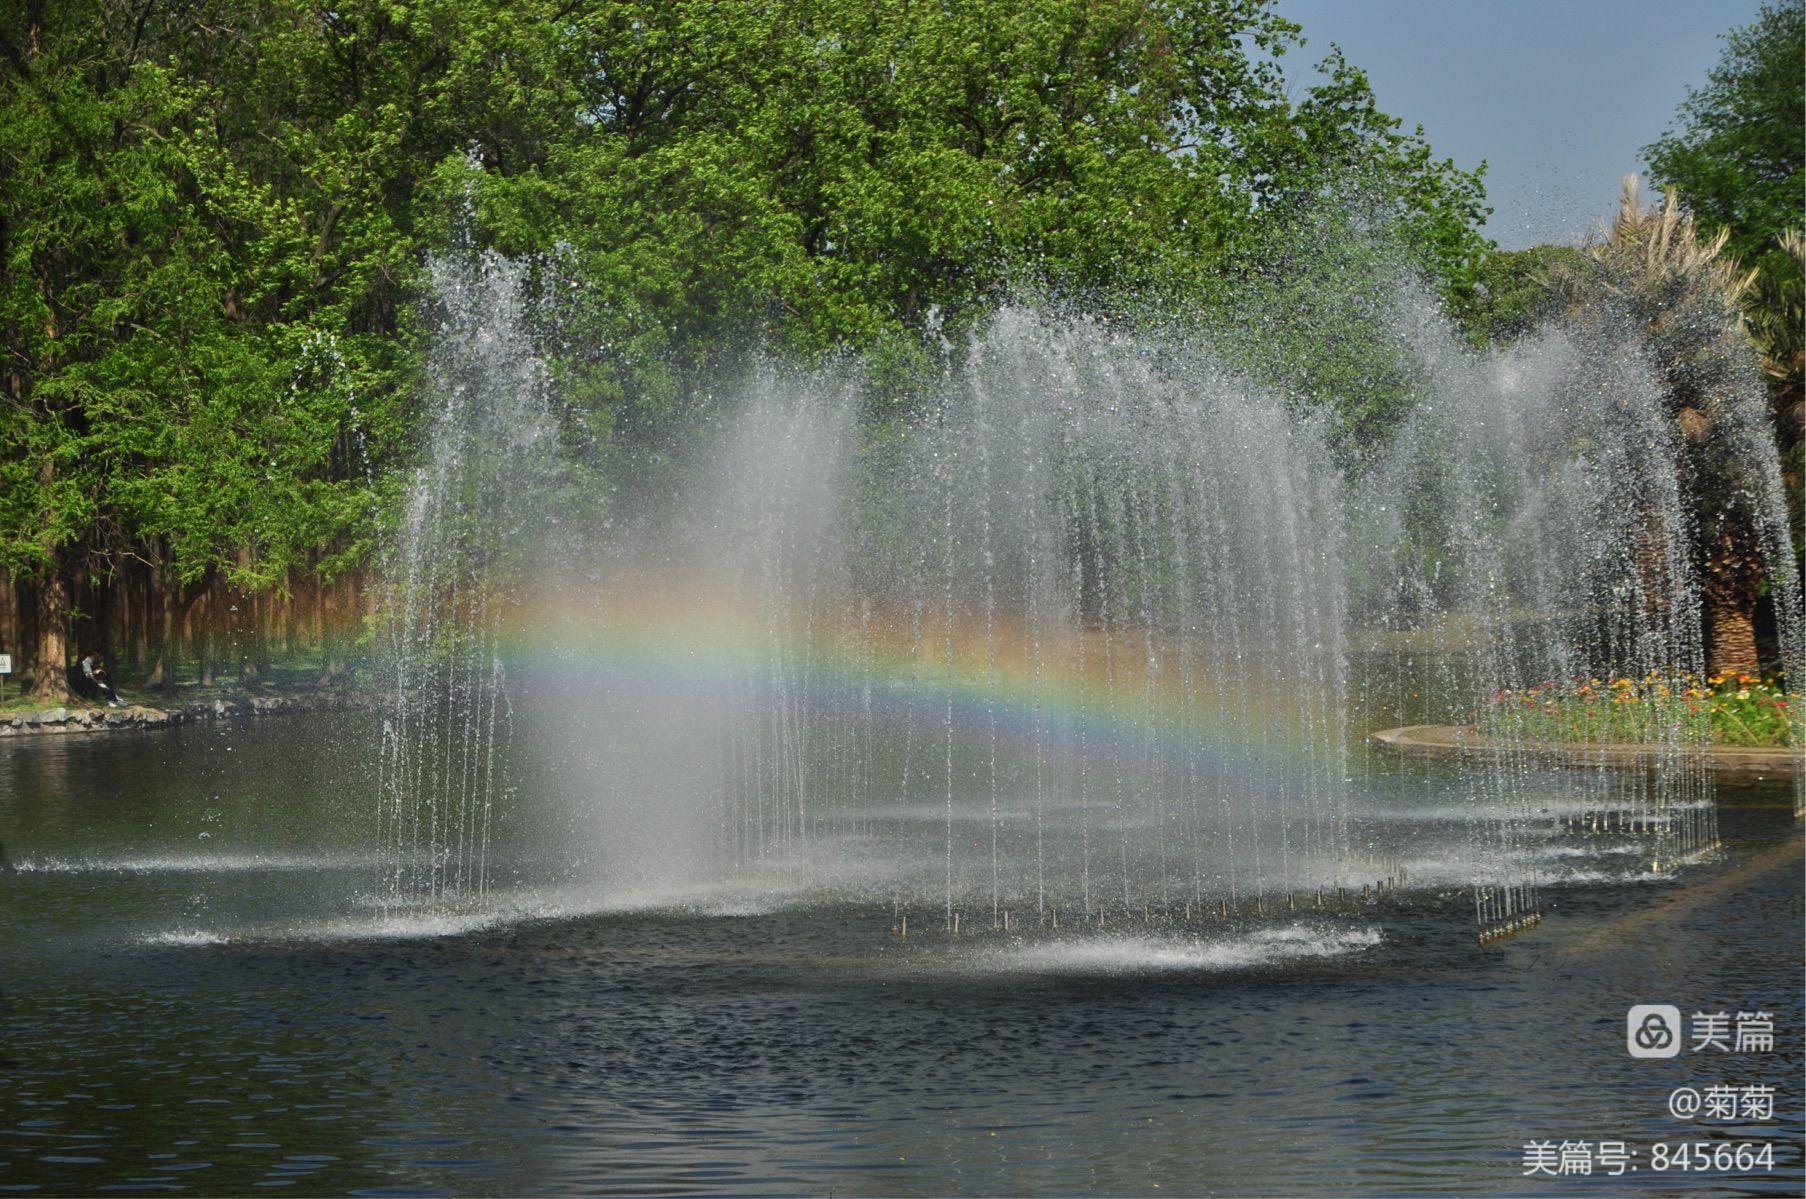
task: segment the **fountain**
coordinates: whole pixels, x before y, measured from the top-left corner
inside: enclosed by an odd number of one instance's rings
[[[1483,936],[1517,927],[1536,910],[1533,841],[1551,835],[1614,840],[1657,874],[1698,859],[1717,847],[1716,813],[1705,765],[1712,744],[1706,722],[1675,719],[1681,702],[1707,674],[1699,582],[1691,553],[1699,504],[1680,469],[1682,431],[1672,415],[1647,348],[1614,323],[1604,331],[1558,328],[1487,361],[1446,361],[1431,397],[1408,422],[1384,463],[1363,480],[1356,503],[1367,578],[1385,585],[1356,599],[1359,618],[1380,629],[1428,628],[1463,650],[1459,659],[1437,658],[1446,691],[1474,718],[1488,750],[1465,771],[1475,805],[1499,812],[1476,890]],[[1786,534],[1775,457],[1753,372],[1719,400],[1718,418],[1730,425],[1724,470],[1748,480],[1774,589],[1780,653],[1789,679],[1802,672],[1799,573]],[[1562,769],[1552,767],[1550,744],[1529,732],[1541,710],[1575,700],[1615,712],[1610,736],[1585,726],[1559,746]],[[1411,543],[1425,511],[1440,514],[1441,542],[1425,552]]]
[[[509,601],[521,582],[528,521],[541,515],[555,478],[557,433],[548,409],[547,374],[527,331],[525,267],[492,254],[478,256],[467,253],[431,260],[428,270],[442,314],[423,392],[432,400],[424,462],[411,479],[399,528],[384,556],[376,617],[383,713],[378,782],[378,836],[387,864],[389,899],[396,904],[481,899],[488,884],[490,839],[495,812],[509,794],[505,748],[512,724],[501,643]]]
[[[523,268],[495,257],[434,264],[446,319],[430,382],[441,406],[385,577],[388,680],[380,816],[397,901],[458,904],[484,895],[497,813],[517,815],[543,876],[597,893],[661,897],[801,895],[885,912],[896,935],[1045,932],[1298,919],[1449,881],[1423,862],[1424,830],[1388,820],[1352,756],[1351,713],[1371,701],[1370,645],[1416,644],[1451,719],[1549,680],[1703,675],[1698,588],[1687,553],[1691,500],[1673,467],[1675,430],[1634,338],[1608,352],[1559,330],[1487,360],[1473,358],[1425,320],[1426,393],[1378,461],[1357,472],[1340,464],[1326,423],[1240,376],[1200,336],[1123,332],[1106,322],[1017,307],[1001,312],[927,401],[907,416],[872,417],[856,371],[751,366],[719,430],[673,473],[674,486],[611,519],[542,536],[561,479],[546,370],[528,333]],[[1648,727],[1649,770],[1549,769],[1510,719],[1484,717],[1500,748],[1439,779],[1467,814],[1440,845],[1471,888],[1482,943],[1538,922],[1546,856],[1588,836],[1630,840],[1650,871],[1665,872],[1712,851],[1717,826],[1693,728]],[[1789,666],[1799,663],[1800,599],[1774,493],[1759,496]],[[1740,439],[1757,478],[1774,478],[1754,435]]]

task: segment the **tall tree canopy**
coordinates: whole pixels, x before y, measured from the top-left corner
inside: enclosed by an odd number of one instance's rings
[[[36,592],[40,695],[62,690],[60,660],[68,651],[70,581],[77,571],[105,578],[127,557],[152,560],[176,587],[221,575],[251,588],[279,582],[298,561],[357,557],[370,508],[363,454],[393,441],[407,358],[397,344],[416,269],[408,179],[443,151],[416,147],[420,116],[406,103],[418,63],[383,54],[383,39],[331,34],[337,17],[255,0],[192,6],[79,0],[9,9],[0,30],[7,60],[0,120],[0,334],[7,405],[0,409],[0,565]]]
[[[1806,0],[1778,0],[1764,5],[1755,21],[1726,35],[1724,51],[1703,88],[1691,90],[1679,111],[1679,127],[1645,150],[1655,182],[1675,193],[1708,233],[1726,235],[1727,253],[1757,273],[1743,290],[1744,329],[1767,371],[1796,544],[1802,537],[1802,476],[1806,471],[1806,361],[1799,315],[1806,300],[1801,234],[1806,227]]]
[[[1783,233],[1806,225],[1806,34],[1806,0],[1780,0],[1764,5],[1755,21],[1725,35],[1725,49],[1703,88],[1691,89],[1678,114],[1678,127],[1645,150],[1654,183],[1675,191],[1707,232],[1729,231],[1728,251],[1741,262],[1760,265],[1765,273],[1797,275],[1797,267],[1777,242]]]
[[[382,496],[408,451],[423,255],[460,237],[537,257],[567,281],[573,440],[605,461],[611,445],[670,437],[686,370],[718,349],[758,338],[808,355],[849,346],[868,354],[880,384],[921,372],[942,329],[958,332],[1022,280],[1077,294],[1204,297],[1351,173],[1399,222],[1416,266],[1457,309],[1472,295],[1485,250],[1481,185],[1377,108],[1365,76],[1334,51],[1295,99],[1278,65],[1303,37],[1264,0],[1067,0],[925,4],[894,0],[606,0],[199,0],[27,0],[0,13],[0,498],[0,566],[35,596],[40,692],[60,688],[75,577],[103,581],[127,559],[153,563],[174,590],[222,577],[252,588],[361,561]]]

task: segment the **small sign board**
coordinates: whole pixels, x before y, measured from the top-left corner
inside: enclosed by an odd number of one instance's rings
[[[12,660],[10,654],[0,654],[0,675],[12,673]]]

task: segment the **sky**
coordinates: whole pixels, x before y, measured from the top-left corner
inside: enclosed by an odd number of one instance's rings
[[[1623,174],[1645,167],[1640,150],[1669,130],[1689,87],[1703,86],[1724,45],[1720,35],[1755,19],[1760,0],[1277,0],[1276,11],[1302,26],[1307,43],[1281,61],[1297,90],[1311,85],[1313,65],[1336,43],[1369,77],[1380,108],[1410,126],[1421,124],[1435,152],[1469,169],[1486,160],[1488,202],[1495,210],[1484,231],[1505,249],[1579,240],[1615,209]]]

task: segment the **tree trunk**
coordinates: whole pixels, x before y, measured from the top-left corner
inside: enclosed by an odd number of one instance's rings
[[[215,614],[214,610],[215,600],[213,595],[208,594],[199,601],[196,607],[194,625],[194,642],[197,659],[197,683],[203,687],[212,686],[214,682]]]
[[[322,673],[316,685],[323,687],[330,686],[336,682],[340,673],[340,666],[338,653],[340,628],[337,618],[343,585],[340,581],[330,591],[322,588],[316,599],[316,628],[321,647]]]
[[[1670,559],[1670,549],[1674,538],[1657,510],[1652,506],[1645,508],[1637,530],[1633,558],[1638,584],[1637,602],[1641,616],[1648,625],[1660,627],[1667,623],[1672,609],[1672,595],[1676,587],[1674,566]]]
[[[1765,573],[1761,550],[1746,522],[1725,518],[1705,542],[1700,580],[1707,644],[1708,675],[1759,674],[1755,627],[1755,613]]]
[[[68,677],[70,633],[70,596],[67,578],[58,565],[41,570],[37,588],[37,637],[34,668],[34,682],[28,697],[35,703],[60,705],[74,700]]]
[[[324,655],[324,644],[322,623],[325,598],[325,585],[316,573],[313,579],[310,594],[310,633],[313,650]]]
[[[132,664],[135,675],[142,680],[150,661],[152,637],[152,617],[155,610],[153,603],[152,572],[146,568],[131,571],[130,607],[132,616],[130,639]]]
[[[173,692],[175,682],[176,624],[177,609],[174,583],[166,563],[161,561],[161,554],[159,563],[152,573],[158,619],[155,663],[146,686],[154,687],[166,697]]]
[[[1753,605],[1721,600],[1709,604],[1706,615],[1709,651],[1708,672],[1711,676],[1757,675],[1759,670]]]
[[[13,576],[6,572],[0,572],[0,651],[20,656],[19,638],[20,630],[17,610],[20,595]]]

